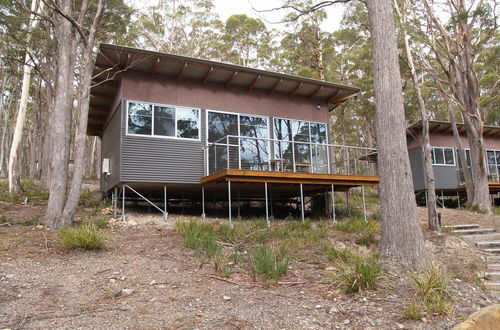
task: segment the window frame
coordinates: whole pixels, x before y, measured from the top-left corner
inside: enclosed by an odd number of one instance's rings
[[[487,175],[490,176],[494,176],[498,179],[496,180],[500,180],[500,170],[499,172],[500,164],[497,158],[497,154],[500,154],[500,150],[494,149],[486,149],[485,152],[485,160],[487,171]],[[493,152],[494,158],[495,163],[493,164],[488,162],[488,151]],[[490,173],[490,166],[494,166],[495,167],[496,173],[494,174]]]
[[[126,136],[132,136],[145,137],[165,139],[171,139],[189,141],[202,141],[202,136],[201,108],[197,107],[193,107],[180,105],[166,104],[151,102],[132,100],[127,100],[126,113],[126,124],[125,130]],[[151,132],[149,135],[145,134],[141,134],[129,133],[129,109],[130,103],[140,103],[147,104],[152,106],[151,119]],[[178,126],[177,124],[177,109],[198,110],[198,138],[193,138],[177,137],[177,131]],[[163,107],[170,107],[176,110],[174,114],[175,118],[174,123],[174,128],[175,136],[154,135],[154,119],[155,121],[154,112],[154,106]]]
[[[457,166],[456,157],[455,147],[437,146],[432,146],[432,155],[433,161],[432,165],[435,166],[440,166],[455,167]],[[434,162],[436,162],[435,149],[442,149],[443,154],[443,158],[444,164],[439,164]],[[453,164],[447,164],[446,161],[446,155],[445,150],[448,149],[452,150],[453,160]]]

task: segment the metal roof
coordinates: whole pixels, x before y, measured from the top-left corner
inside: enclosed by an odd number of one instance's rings
[[[174,77],[178,80],[185,79],[198,80],[201,84],[216,83],[229,88],[237,86],[246,88],[250,94],[253,90],[262,90],[270,94],[279,93],[286,94],[290,97],[306,97],[312,102],[328,103],[332,109],[359,93],[359,88],[350,87],[325,81],[257,69],[231,64],[134,48],[108,44],[101,44],[95,63],[93,75],[94,77],[90,100],[89,119],[87,134],[92,135],[100,135],[108,113],[119,87],[120,74],[127,70],[135,70],[147,72],[153,75],[165,75]]]
[[[430,120],[429,123],[429,133],[452,134],[452,127],[451,123],[446,121]],[[491,137],[500,136],[500,127],[491,125],[484,125],[483,136],[487,137]],[[422,129],[422,121],[420,120],[410,125],[407,129],[407,135],[414,135],[415,133],[419,133]],[[464,123],[456,123],[458,130],[460,134],[466,134],[466,129]]]

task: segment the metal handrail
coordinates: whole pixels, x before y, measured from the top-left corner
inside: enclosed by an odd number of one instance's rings
[[[234,135],[227,135],[213,142],[207,142],[203,148],[207,169],[206,167],[207,174],[216,171],[220,168],[242,168],[242,141],[249,141],[262,142],[266,145],[262,150],[265,155],[264,163],[254,163],[254,165],[258,165],[260,170],[264,170],[260,165],[267,164],[268,169],[272,171],[274,161],[279,160],[284,160],[284,148],[289,152],[288,156],[293,158],[285,163],[292,165],[291,171],[296,172],[300,169],[320,173],[333,173],[356,174],[360,171],[367,172],[373,172],[373,169],[356,163],[363,160],[363,156],[377,150],[374,148],[312,142],[302,141],[294,141],[266,138],[251,137]],[[304,146],[309,148],[309,158],[302,161],[296,159],[296,146]],[[220,151],[225,154],[224,164],[217,163],[217,146],[226,148]],[[214,163],[209,156],[209,151],[212,147],[215,153]],[[326,152],[321,161],[318,163],[318,150],[321,153]],[[237,158],[235,158],[231,148],[237,148],[238,152]],[[304,164],[308,164],[309,169],[303,168]],[[274,153],[279,158],[272,158]],[[260,151],[262,147],[255,145]],[[277,165],[275,170],[279,171],[279,166]],[[216,167],[211,171],[212,166]],[[281,164],[282,171],[284,165]]]
[[[239,147],[239,145],[228,144],[224,143],[220,143],[220,141],[224,140],[228,141],[230,138],[247,139],[267,141],[274,142],[283,142],[295,144],[311,145],[324,146],[338,148],[345,148],[365,150],[373,151],[377,151],[377,148],[363,147],[353,146],[321,143],[297,141],[283,140],[278,139],[262,138],[251,137],[232,135],[227,135],[222,138],[214,142],[208,142],[206,146],[203,147],[204,150],[212,145],[231,146]]]

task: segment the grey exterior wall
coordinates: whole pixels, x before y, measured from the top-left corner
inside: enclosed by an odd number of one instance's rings
[[[102,137],[101,159],[108,158],[110,163],[110,175],[101,175],[101,191],[107,191],[120,182],[121,160],[121,145],[122,109],[124,107],[119,102],[114,112],[108,120],[104,129]],[[101,172],[102,174],[102,167]]]
[[[206,120],[205,109],[201,109],[201,123],[200,127],[201,141],[193,140],[193,141],[181,139],[146,136],[126,135],[126,101],[123,100],[122,120],[123,124],[121,128],[122,141],[121,170],[121,182],[167,183],[199,184],[205,170],[203,148],[205,144],[206,124]]]
[[[437,190],[444,189],[456,189],[459,184],[458,177],[457,166],[446,166],[434,165],[433,168],[435,178],[436,188]]]
[[[416,191],[418,191],[426,189],[426,184],[424,171],[423,160],[423,155],[420,148],[414,148],[409,151],[409,155],[413,181],[414,189]]]
[[[433,165],[433,169],[434,173],[436,190],[456,189],[459,184],[458,179],[458,171],[457,173],[458,163],[454,166]],[[425,171],[422,151],[417,147],[409,150],[409,154],[412,173],[414,189],[416,191],[427,189],[427,184],[425,178]]]

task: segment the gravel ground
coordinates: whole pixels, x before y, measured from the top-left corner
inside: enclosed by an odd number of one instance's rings
[[[411,321],[403,318],[404,305],[412,297],[407,275],[395,274],[387,277],[382,288],[355,295],[349,295],[335,291],[328,285],[324,267],[309,260],[294,261],[282,285],[265,287],[255,282],[245,273],[236,273],[227,281],[216,278],[211,265],[202,263],[193,255],[193,251],[184,247],[172,227],[175,216],[166,225],[159,216],[148,216],[130,213],[127,225],[115,224],[106,229],[108,247],[100,252],[67,251],[58,245],[56,233],[39,226],[25,226],[17,225],[0,227],[0,328],[55,329],[103,328],[110,329],[367,329],[448,329],[469,314],[493,302],[493,298],[474,285],[473,277],[481,271],[482,260],[468,243],[457,237],[445,234],[438,235],[426,232],[426,244],[437,260],[446,266],[454,277],[451,287],[455,296],[455,314],[449,317],[428,317],[420,321]],[[469,212],[444,209],[443,215],[444,224],[479,222],[492,223],[498,221],[498,217],[489,218]],[[5,212],[29,216],[29,206],[10,206]],[[426,210],[420,209],[419,213],[423,218]],[[35,213],[43,210],[31,209]]]

